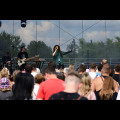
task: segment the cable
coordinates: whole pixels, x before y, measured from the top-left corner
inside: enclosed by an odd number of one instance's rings
[[[70,39],[61,45],[60,46],[64,45],[65,44],[71,40],[76,38],[76,37],[89,29],[97,24],[103,20],[99,20],[99,21],[95,23],[81,32],[74,37]]]
[[[63,29],[59,26],[55,24],[55,23],[50,21],[49,19],[48,21],[53,24],[66,33],[73,37],[75,37],[73,35]],[[76,37],[76,39],[77,39],[77,38]],[[78,38],[78,40],[79,40],[79,39]]]

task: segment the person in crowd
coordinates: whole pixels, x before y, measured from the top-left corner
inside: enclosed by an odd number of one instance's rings
[[[119,90],[116,100],[120,100],[120,87]]]
[[[97,77],[102,75],[101,71],[103,66],[103,64],[100,64],[96,67],[98,68],[98,72],[96,73],[97,75]]]
[[[56,64],[58,69],[62,68],[63,70],[64,68],[63,59],[63,55],[65,55],[72,52],[73,50],[74,52],[74,47],[71,51],[65,52],[61,51],[60,46],[59,45],[55,45],[53,49],[53,54],[52,52],[53,59]]]
[[[86,65],[85,64],[81,64],[79,67],[78,71],[80,75],[81,75],[86,72]]]
[[[111,71],[111,66],[108,64],[104,64],[101,71],[102,73],[102,75],[101,76],[94,79],[91,86],[92,90],[95,92],[97,99],[98,97],[97,96],[101,90],[103,86],[103,82],[105,78],[109,76]],[[119,85],[118,82],[117,82],[114,80],[113,79],[114,83],[115,90],[118,94],[119,89]]]
[[[114,71],[111,69],[113,68],[111,68],[109,76],[111,76],[113,79]]]
[[[90,63],[90,65],[89,70],[90,70],[89,74],[93,81],[97,76],[96,71],[96,64],[94,63]]]
[[[64,68],[64,71],[63,72],[65,77],[67,77],[69,73],[70,71],[71,73],[71,69],[69,68]]]
[[[37,76],[37,71],[36,64],[35,63],[30,66],[32,66],[32,70],[31,73],[35,79],[36,74]]]
[[[15,78],[17,74],[21,72],[20,70],[15,70],[12,75],[12,78],[15,83]]]
[[[114,72],[113,79],[116,80],[120,85],[120,65],[118,64],[117,63],[114,67]]]
[[[65,90],[63,91],[61,91],[50,96],[49,100],[88,100],[88,99],[78,94],[79,87],[80,81],[80,75],[77,73],[79,72],[73,71],[72,72],[68,74],[68,75],[65,79]]]
[[[27,73],[23,73],[21,72],[17,74],[15,78],[15,87],[13,92],[13,96],[12,96],[11,100],[32,100],[32,92],[34,88],[34,78],[31,74]]]
[[[12,75],[11,77],[12,81],[12,91],[14,91],[15,85],[15,78],[17,74],[21,72],[20,70],[15,70]]]
[[[51,61],[48,63],[48,67],[53,67],[55,70],[57,68],[56,63],[53,61]]]
[[[30,75],[33,69],[31,64],[27,64],[25,67],[24,71],[21,72],[26,73],[30,73]]]
[[[105,78],[103,82],[103,86],[101,90],[97,96],[97,100],[116,100],[118,93],[116,92],[115,91],[114,81],[112,77],[109,76]]]
[[[40,85],[44,80],[44,76],[40,73],[38,74],[36,74],[35,77],[35,83],[33,91],[33,100],[36,100],[36,98]]]
[[[51,61],[48,63],[48,67],[53,67],[51,68],[55,69],[56,73],[57,76],[60,72],[60,69],[57,69],[57,65],[56,65],[55,61]]]
[[[45,78],[46,80],[40,84],[40,89],[39,87],[38,93],[36,97],[37,100],[48,100],[51,95],[53,94],[64,90],[64,81],[57,78],[56,72],[54,68],[52,67],[48,67],[44,70]]]
[[[62,80],[65,81],[65,76],[63,72],[59,72],[61,73],[58,73],[57,78]]]
[[[0,73],[0,100],[6,100],[10,98],[11,98],[12,94],[13,95],[10,82],[9,77],[9,70],[7,68],[3,68],[1,72]]]
[[[103,65],[108,63],[108,60],[104,58],[101,63]]]
[[[96,96],[94,92],[92,91],[91,86],[91,82],[92,80],[89,74],[87,73],[83,73],[81,79],[81,87],[79,89],[78,93],[83,96],[87,98],[89,99],[87,100],[96,100]]]
[[[69,67],[69,69],[73,70],[74,72],[75,70],[75,66],[72,64],[70,64]]]

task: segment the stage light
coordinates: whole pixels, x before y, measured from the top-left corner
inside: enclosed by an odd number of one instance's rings
[[[25,28],[26,26],[26,21],[28,20],[21,20],[21,27]]]
[[[2,22],[0,20],[0,28],[2,26]]]

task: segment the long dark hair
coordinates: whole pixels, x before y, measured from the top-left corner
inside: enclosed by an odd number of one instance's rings
[[[58,51],[62,57],[63,57],[62,53],[60,49],[60,46],[59,45],[55,45],[53,49],[53,53],[55,50],[56,46],[58,46]]]
[[[18,73],[15,79],[15,87],[13,93],[13,98],[11,99],[16,100],[26,100],[24,99],[28,100],[32,98],[32,96],[31,96],[34,86],[34,80],[33,76],[29,73],[20,73],[22,72]]]

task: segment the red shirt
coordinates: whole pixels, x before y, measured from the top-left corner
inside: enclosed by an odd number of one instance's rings
[[[36,99],[42,98],[44,100],[48,100],[51,95],[57,93],[61,91],[64,91],[65,87],[64,86],[64,81],[59,79],[49,79],[41,83],[39,88],[38,93],[36,97]]]

